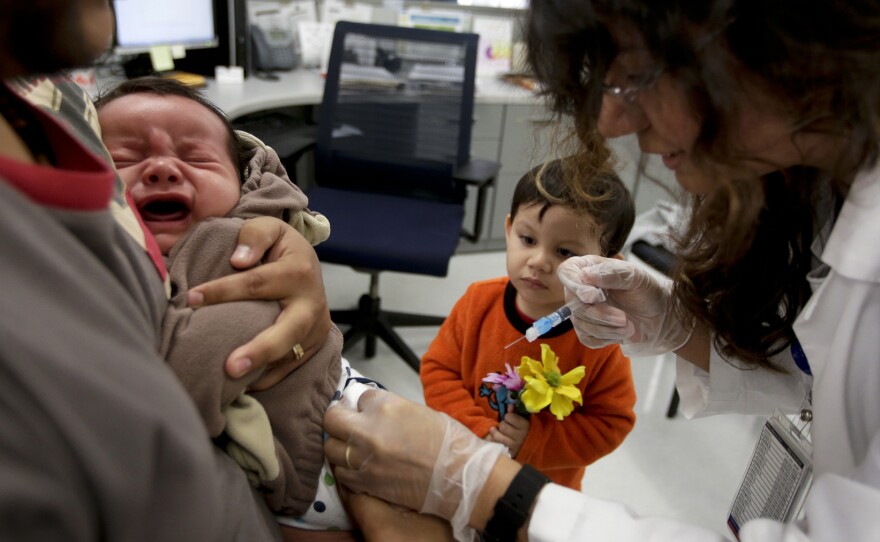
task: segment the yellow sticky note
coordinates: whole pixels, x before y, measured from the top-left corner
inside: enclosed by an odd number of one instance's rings
[[[160,72],[169,71],[174,69],[174,62],[170,46],[155,46],[150,48],[150,57],[152,65],[154,71]]]
[[[186,58],[186,48],[182,45],[172,45],[171,48],[172,59],[177,59]]]

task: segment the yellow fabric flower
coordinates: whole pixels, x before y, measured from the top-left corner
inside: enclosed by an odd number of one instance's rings
[[[585,377],[585,370],[584,366],[579,366],[564,375],[560,373],[557,356],[547,344],[541,344],[541,362],[523,355],[522,362],[516,370],[526,383],[520,399],[530,413],[536,413],[549,405],[551,413],[560,421],[574,410],[573,401],[582,404],[582,396],[580,390],[575,386]]]

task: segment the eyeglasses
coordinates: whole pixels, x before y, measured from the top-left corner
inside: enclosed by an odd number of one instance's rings
[[[628,104],[634,104],[639,94],[653,86],[665,71],[665,66],[662,66],[650,72],[636,78],[636,81],[626,86],[622,85],[614,85],[602,84],[602,90],[606,95],[621,99]]]
[[[629,85],[614,85],[602,84],[602,90],[606,95],[618,98],[629,104],[634,104],[639,94],[655,85],[659,78],[666,71],[666,66],[660,66],[654,70],[638,77],[636,77],[636,81]],[[730,17],[712,31],[704,35],[696,41],[694,45],[696,50],[700,51],[717,37],[734,21],[734,17]]]

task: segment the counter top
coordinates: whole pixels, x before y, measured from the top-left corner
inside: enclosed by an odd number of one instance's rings
[[[324,79],[316,70],[300,69],[287,72],[279,72],[277,82],[249,76],[243,83],[218,83],[212,78],[208,78],[207,86],[204,90],[206,97],[225,111],[230,118],[234,118],[259,111],[282,107],[320,104],[323,95]],[[492,77],[477,78],[475,102],[487,104],[526,104],[535,103],[537,99],[532,92]]]

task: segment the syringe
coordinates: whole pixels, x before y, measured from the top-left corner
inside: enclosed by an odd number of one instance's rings
[[[536,320],[526,331],[524,336],[509,344],[504,348],[506,349],[524,339],[532,342],[571,317],[571,314],[587,304],[576,297],[557,310]],[[605,301],[604,291],[601,299],[597,299],[596,302]]]

